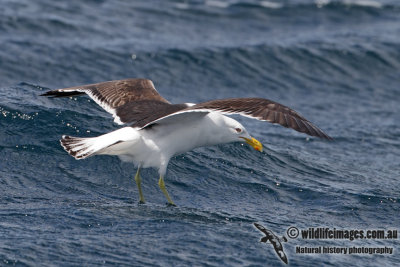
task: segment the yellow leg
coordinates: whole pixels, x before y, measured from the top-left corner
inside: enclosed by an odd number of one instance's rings
[[[172,200],[171,199],[166,189],[164,181],[163,176],[160,176],[160,178],[158,184],[161,190],[164,194],[167,199],[169,204],[175,206],[176,206]]]
[[[135,180],[139,191],[139,203],[143,204],[144,203],[145,203],[144,197],[142,192],[141,183],[140,171],[140,167],[139,167],[135,176]]]

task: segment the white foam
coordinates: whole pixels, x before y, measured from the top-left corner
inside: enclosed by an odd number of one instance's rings
[[[178,3],[174,5],[176,6],[175,7],[179,9],[183,9],[184,10],[189,9],[190,5],[186,3]]]
[[[357,0],[349,1],[351,0],[346,0],[345,3],[345,4],[352,5],[363,6],[367,7],[382,8],[382,3],[376,2],[378,1],[368,0]]]
[[[204,3],[207,4],[205,5],[212,6],[220,8],[226,8],[230,6],[230,4],[224,1],[208,0]]]
[[[318,8],[322,8],[323,6],[327,5],[332,1],[328,0],[316,0],[315,3],[316,4]]]
[[[275,2],[266,1],[262,1],[261,0],[260,5],[267,8],[276,9],[278,9],[283,7],[283,4]]]
[[[343,2],[341,2],[345,5],[352,6],[360,6],[378,8],[382,8],[383,5],[380,2],[372,0],[343,0]],[[333,2],[330,0],[315,0],[315,4],[316,4],[318,8],[321,8]]]

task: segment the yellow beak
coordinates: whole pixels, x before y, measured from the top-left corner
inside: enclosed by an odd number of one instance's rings
[[[252,137],[251,139],[243,137],[240,138],[243,138],[246,142],[246,143],[253,147],[256,150],[261,152],[263,151],[263,147],[261,143],[256,139]]]

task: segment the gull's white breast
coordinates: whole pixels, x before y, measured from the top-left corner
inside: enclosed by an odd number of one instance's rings
[[[138,129],[126,127],[116,131],[120,131],[125,141],[116,144],[102,151],[101,154],[118,155],[124,161],[132,162],[136,165],[143,167],[152,167],[159,168],[160,174],[165,174],[168,163],[171,157],[191,150],[198,147],[218,144],[233,141],[231,140],[226,140],[225,120],[233,120],[218,113],[197,113],[189,114],[176,115],[173,119],[164,121],[151,127],[142,129]]]

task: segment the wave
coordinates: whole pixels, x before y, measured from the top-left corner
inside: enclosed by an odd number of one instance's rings
[[[396,1],[388,1],[366,0],[326,0],[304,1],[289,2],[279,1],[230,1],[210,0],[206,0],[195,3],[176,3],[175,6],[179,9],[195,9],[208,7],[212,8],[223,9],[246,8],[259,8],[273,10],[277,10],[300,8],[306,8],[310,9],[321,8],[337,9],[350,8],[357,8],[364,9],[362,8],[385,9],[395,9],[399,8]]]

